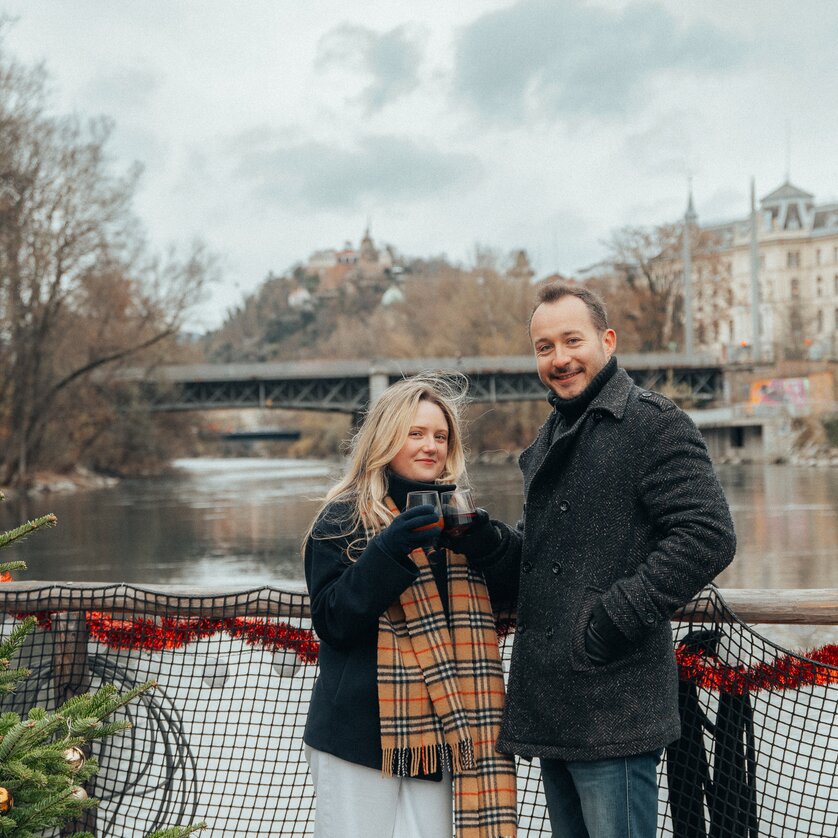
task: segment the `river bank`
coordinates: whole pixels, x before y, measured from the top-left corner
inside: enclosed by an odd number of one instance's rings
[[[48,494],[65,494],[78,491],[108,489],[119,485],[121,478],[110,475],[99,474],[79,465],[70,472],[38,471],[33,475],[31,485],[23,492],[29,496],[36,496]],[[15,499],[23,493],[17,487],[0,487],[0,492],[8,499]]]
[[[32,484],[26,491],[27,496],[37,496],[106,489],[116,487],[124,480],[139,478],[99,474],[80,465],[69,472],[38,471],[34,476]],[[838,448],[806,445],[794,452],[787,460],[788,465],[816,468],[838,468]],[[521,450],[505,450],[483,451],[472,458],[475,465],[495,465],[516,464]],[[171,464],[153,474],[145,474],[141,479],[159,479],[171,474],[175,465]],[[313,457],[306,454],[292,455],[287,458],[301,463],[312,462],[321,462],[322,458]],[[20,496],[21,492],[17,488],[0,486],[0,490],[8,500]],[[749,465],[749,461],[726,458],[719,461],[716,465]],[[241,458],[233,456],[228,458],[209,457],[208,460],[223,459],[236,460]],[[253,459],[270,460],[270,455]]]

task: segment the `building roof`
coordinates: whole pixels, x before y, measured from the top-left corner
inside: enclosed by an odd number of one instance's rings
[[[786,181],[779,187],[761,199],[761,204],[771,203],[775,203],[788,200],[811,199],[815,196],[810,194]]]

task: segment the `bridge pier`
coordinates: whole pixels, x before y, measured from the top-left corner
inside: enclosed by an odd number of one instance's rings
[[[388,373],[379,371],[372,369],[369,375],[369,404],[372,405],[389,385],[390,381]]]

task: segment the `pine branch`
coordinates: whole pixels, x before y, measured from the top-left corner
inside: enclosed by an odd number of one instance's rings
[[[57,518],[53,513],[49,513],[26,523],[16,528],[0,534],[0,549],[8,546],[14,542],[24,538],[33,532],[42,528],[54,526],[57,522]]]
[[[8,662],[19,652],[23,645],[26,638],[36,626],[36,619],[30,616],[25,618],[17,625],[12,630],[7,638],[0,643],[0,660],[5,661],[5,666],[8,666]]]
[[[31,675],[31,671],[23,668],[12,670],[0,671],[0,693],[10,693],[15,691],[19,682]],[[8,661],[0,660],[0,665],[8,665]]]
[[[177,827],[156,831],[145,838],[184,838],[189,835],[206,828],[207,824],[202,822],[185,827]]]

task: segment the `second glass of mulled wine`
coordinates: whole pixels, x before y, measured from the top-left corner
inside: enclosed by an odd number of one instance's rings
[[[441,494],[444,525],[445,531],[452,536],[458,536],[463,534],[473,525],[477,518],[477,513],[472,496],[471,490],[465,489],[452,490]]]

